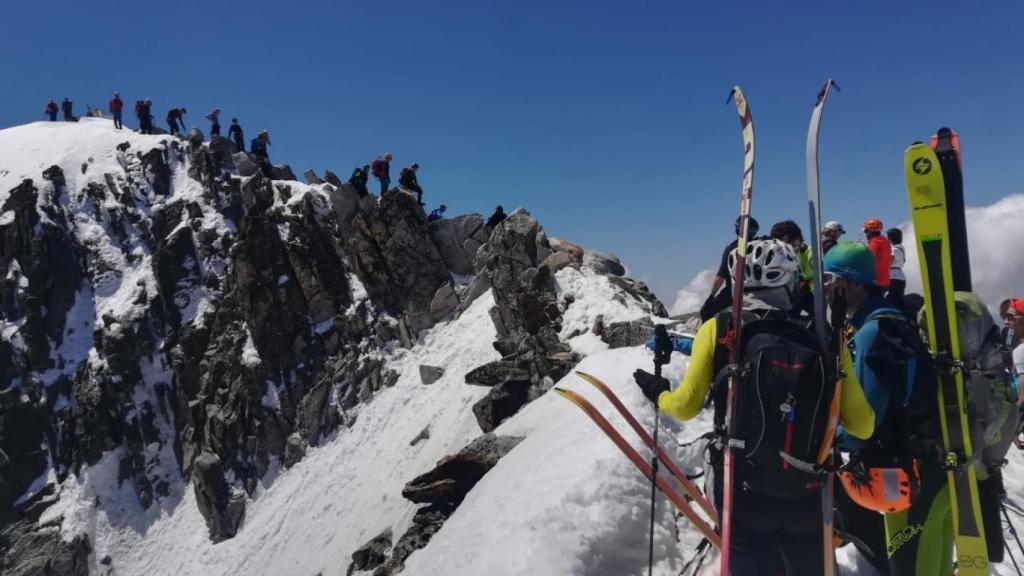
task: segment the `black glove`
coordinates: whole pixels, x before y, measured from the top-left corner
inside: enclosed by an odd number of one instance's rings
[[[670,391],[670,386],[668,380],[660,376],[652,374],[638,368],[634,373],[634,378],[637,384],[647,398],[656,404],[661,393]]]

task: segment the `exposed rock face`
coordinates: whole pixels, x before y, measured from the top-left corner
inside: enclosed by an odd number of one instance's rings
[[[654,333],[654,324],[649,318],[645,317],[634,321],[618,322],[612,323],[606,326],[601,336],[602,340],[608,344],[610,348],[630,347],[645,344]]]
[[[430,308],[438,289],[450,279],[450,274],[433,242],[422,210],[411,195],[393,189],[384,194],[378,205],[368,203],[361,206],[362,210],[353,218],[353,228],[347,246],[351,262],[372,300],[393,315],[402,319],[414,333],[431,327],[436,322]]]
[[[374,569],[384,563],[392,546],[392,530],[388,528],[377,536],[372,539],[352,554],[352,561],[346,573],[349,575],[356,571],[365,571]]]
[[[143,150],[126,141],[116,147],[116,169],[101,175],[89,166],[52,166],[0,197],[0,508],[0,572],[16,574],[85,574],[90,565],[113,572],[118,558],[90,559],[89,540],[59,533],[59,519],[40,527],[38,517],[56,501],[56,484],[44,482],[51,470],[57,481],[113,457],[119,483],[131,485],[143,508],[191,488],[214,542],[233,537],[242,526],[246,502],[275,461],[289,468],[332,433],[343,433],[362,405],[399,380],[386,355],[396,346],[413,347],[423,331],[465,310],[477,298],[492,289],[495,303],[490,315],[500,336],[493,344],[503,358],[466,374],[466,382],[493,387],[472,409],[482,429],[489,432],[564,376],[579,360],[559,337],[562,319],[553,272],[563,266],[583,267],[585,250],[563,242],[555,253],[537,221],[519,210],[490,232],[476,213],[430,223],[413,197],[396,189],[379,197],[359,194],[330,171],[301,185],[287,166],[274,167],[273,179],[265,177],[254,159],[223,137],[204,142],[198,132],[188,140],[164,136]],[[475,483],[519,440],[485,435],[406,487],[411,499],[431,504],[417,513],[411,528],[394,543],[376,542],[359,562],[381,575],[401,568],[406,556],[426,543]],[[642,284],[610,275],[622,290],[618,297],[657,303]],[[425,365],[419,368],[424,385],[438,381],[444,369]],[[611,256],[592,261],[616,273]],[[415,444],[430,438],[429,426],[409,442]]]

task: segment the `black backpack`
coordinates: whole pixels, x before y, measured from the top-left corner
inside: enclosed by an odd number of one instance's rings
[[[925,458],[937,462],[942,462],[943,448],[938,400],[938,377],[934,362],[916,324],[904,315],[894,311],[890,313],[883,312],[868,315],[867,321],[876,320],[879,326],[877,335],[870,349],[859,353],[866,354],[864,361],[874,372],[880,383],[888,388],[890,398],[884,419],[876,424],[876,430],[870,441],[860,452],[858,458],[870,467],[905,466],[911,458]]]
[[[791,319],[781,311],[774,310],[763,316],[744,310],[737,364],[734,369],[736,376],[733,400],[736,426],[730,442],[734,450],[737,480],[745,489],[783,499],[795,498],[815,493],[824,485],[825,476],[816,466],[817,456],[826,432],[830,406],[836,383],[834,364],[825,360],[814,335],[807,325]],[[730,341],[731,312],[727,311],[717,315],[718,339],[715,367],[726,367]],[[725,431],[725,403],[727,388],[724,378],[731,370],[719,370],[719,379],[713,392],[716,428]]]

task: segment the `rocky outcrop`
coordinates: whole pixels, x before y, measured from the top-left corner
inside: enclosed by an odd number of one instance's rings
[[[606,325],[600,338],[612,348],[630,347],[644,344],[654,335],[654,324],[648,316],[632,321],[616,322]]]
[[[86,535],[77,535],[66,543],[59,527],[55,525],[37,526],[27,520],[0,527],[0,573],[12,576],[89,576],[89,556],[92,550]]]
[[[501,437],[490,434],[484,434],[476,439],[456,454],[443,459],[430,471],[408,482],[402,492],[403,497],[417,503],[458,505],[469,491],[500,459],[514,448],[524,438],[518,437]]]
[[[488,242],[488,236],[483,217],[478,214],[468,214],[449,218],[441,219],[430,223],[430,230],[432,238],[440,253],[447,267],[453,274],[470,275],[474,273],[473,262],[477,252],[481,246]]]
[[[431,239],[429,228],[422,210],[411,195],[393,189],[385,193],[378,204],[364,203],[352,221],[352,234],[347,243],[350,260],[372,300],[394,316],[402,319],[413,333],[432,327],[437,320],[431,310],[431,304],[439,288],[450,280],[450,275],[440,254]]]
[[[215,454],[207,452],[197,458],[194,465],[193,481],[197,505],[205,518],[212,542],[220,542],[235,535],[244,516],[245,508],[245,495],[243,491],[234,490],[227,484],[221,462]]]
[[[375,569],[387,560],[387,554],[390,550],[392,546],[392,530],[388,528],[381,533],[366,543],[352,554],[352,561],[347,570],[346,574],[350,576],[356,571],[366,571]]]

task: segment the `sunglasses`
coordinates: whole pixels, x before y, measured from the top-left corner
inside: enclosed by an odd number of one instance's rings
[[[836,283],[837,281],[842,279],[839,275],[831,272],[825,272],[822,277],[824,286],[830,286]]]

